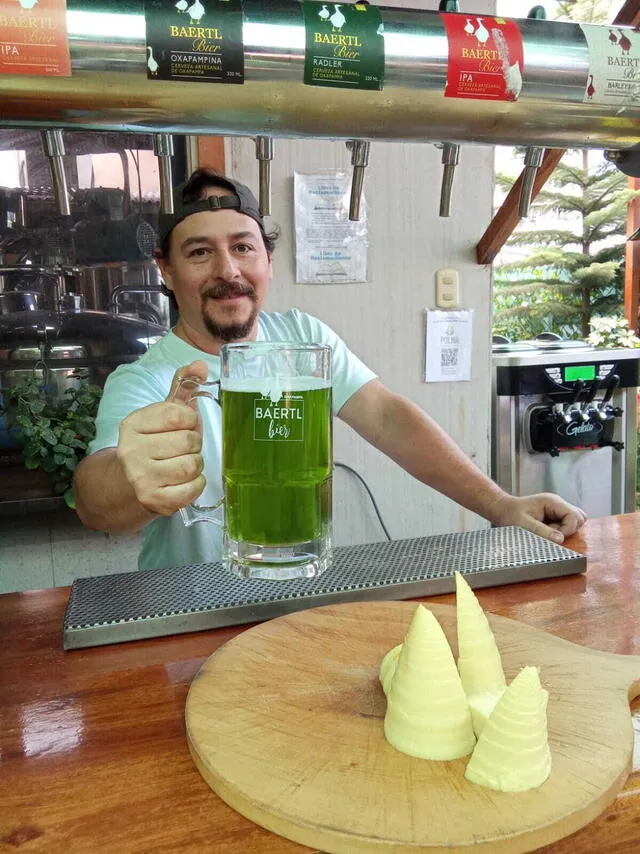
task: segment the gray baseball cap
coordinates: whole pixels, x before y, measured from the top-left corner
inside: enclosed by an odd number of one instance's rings
[[[264,231],[264,224],[258,202],[250,189],[239,181],[223,176],[214,176],[211,181],[210,187],[219,187],[229,191],[234,195],[228,196],[213,196],[191,202],[183,202],[183,193],[186,182],[175,188],[173,192],[174,200],[174,214],[159,213],[159,231],[158,240],[161,245],[176,225],[188,216],[199,212],[226,209],[234,209],[253,218]]]

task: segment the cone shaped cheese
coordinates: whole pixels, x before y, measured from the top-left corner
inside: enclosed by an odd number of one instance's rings
[[[456,572],[456,591],[458,650],[458,671],[469,702],[475,731],[478,737],[505,689],[506,685],[500,654],[486,616],[475,594],[461,574]]]
[[[467,755],[473,748],[475,741],[468,705],[451,650],[440,624],[429,610],[419,605],[415,613],[401,650],[396,670],[389,687],[384,728],[386,738],[396,749],[415,757],[436,760],[450,760]]]
[[[522,792],[540,785],[548,778],[551,768],[551,758],[548,741],[546,711],[548,694],[541,686],[537,667],[524,667],[506,690],[488,720],[467,766],[465,777],[472,782],[497,790],[507,792]]]
[[[385,695],[387,695],[396,670],[397,665],[403,645],[399,644],[390,650],[384,657],[381,663],[379,671],[379,678]]]

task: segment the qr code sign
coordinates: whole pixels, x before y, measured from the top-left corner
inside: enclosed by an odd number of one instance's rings
[[[457,366],[458,362],[458,358],[459,348],[442,348],[441,353],[441,367],[453,367]]]

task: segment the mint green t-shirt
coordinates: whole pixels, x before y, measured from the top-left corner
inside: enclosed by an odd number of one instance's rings
[[[205,360],[209,369],[209,382],[220,378],[220,357],[204,353],[169,332],[134,363],[119,366],[107,379],[96,422],[96,436],[89,448],[89,453],[117,446],[120,422],[133,411],[166,399],[176,370],[198,359]],[[314,343],[330,345],[332,349],[332,407],[334,416],[357,390],[376,377],[346,346],[336,333],[318,319],[296,309],[283,313],[262,312],[259,316],[257,341]],[[203,521],[187,528],[177,513],[169,517],[158,517],[145,528],[138,564],[138,569],[147,569],[220,561],[222,540],[221,527]],[[221,457],[221,428],[220,409],[214,401],[207,401],[199,407],[203,417],[203,453],[207,486],[197,503],[208,505],[216,503],[222,496]]]

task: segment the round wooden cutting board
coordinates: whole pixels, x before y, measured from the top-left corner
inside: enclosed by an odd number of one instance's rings
[[[337,605],[302,611],[257,626],[239,635],[209,657],[191,685],[185,711],[189,745],[198,769],[215,792],[240,813],[269,830],[310,847],[334,854],[399,854],[473,852],[508,854],[531,851],[572,833],[595,818],[614,798],[629,773],[634,742],[629,701],[640,693],[640,658],[588,650],[507,618],[488,615],[502,656],[507,681],[511,681],[523,665],[540,665],[542,685],[549,690],[548,722],[553,765],[550,778],[538,789],[518,794],[499,793],[464,780],[467,758],[445,763],[414,759],[393,749],[382,734],[386,701],[378,680],[378,667],[385,652],[402,641],[417,604],[413,602],[382,602]],[[427,604],[442,625],[457,657],[455,606]]]

